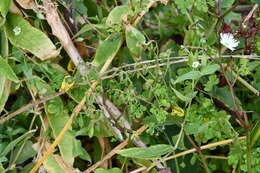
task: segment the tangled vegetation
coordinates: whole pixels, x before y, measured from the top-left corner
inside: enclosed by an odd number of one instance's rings
[[[260,127],[259,123],[260,107],[260,31],[259,0],[76,0],[0,0],[0,161],[0,173],[91,173],[133,173],[144,172],[161,173],[208,172],[257,173],[260,169]]]

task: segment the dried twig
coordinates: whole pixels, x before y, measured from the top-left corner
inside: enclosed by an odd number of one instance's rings
[[[75,65],[77,67],[84,62],[73,43],[65,27],[62,23],[57,11],[56,5],[50,0],[44,0],[43,3],[43,4],[45,11],[47,21],[51,27],[52,28],[52,32],[60,41],[62,45],[68,54],[72,61]]]
[[[139,21],[146,13],[148,11],[144,10],[142,11],[141,11],[139,15],[131,22],[133,25],[136,25]],[[148,5],[147,4],[147,9],[151,8],[156,1],[152,1],[154,0],[150,1]]]
[[[78,105],[74,108],[73,112],[70,118],[67,122],[64,127],[61,131],[57,137],[54,142],[48,149],[44,154],[42,158],[40,159],[29,173],[35,173],[40,167],[43,163],[48,157],[50,154],[54,152],[55,148],[60,142],[62,138],[65,134],[69,128],[70,128],[73,121],[73,118],[80,112],[82,108],[85,104],[86,100],[86,95],[85,95]]]
[[[245,24],[252,16],[254,12],[259,6],[258,4],[255,4],[244,20],[242,23],[242,26],[245,25]]]
[[[105,103],[104,97],[100,96],[98,96],[97,95],[96,100],[100,108],[103,112],[106,118],[109,120],[113,130],[116,135],[119,139],[121,141],[125,140],[124,139],[123,135],[122,135],[121,131],[117,126],[117,125],[116,121],[112,118],[114,116],[112,115],[111,115],[109,110],[108,109],[106,104]]]
[[[129,141],[127,140],[125,140],[108,153],[103,159],[99,161],[89,168],[82,173],[89,173],[93,171],[97,168],[105,161],[108,159],[109,159],[116,154],[117,151],[123,148],[127,145]],[[137,132],[135,135],[138,136],[145,130],[146,130],[147,126],[142,126]]]
[[[105,156],[104,156],[102,160],[99,161],[89,168],[82,173],[90,173],[100,166],[100,164],[101,166],[103,162],[109,159],[116,154],[117,151],[123,148],[127,145],[129,141],[127,140],[124,141],[118,145]]]
[[[252,10],[253,5],[238,5],[234,10],[234,12],[238,13],[242,13],[245,12],[250,11],[251,8]]]
[[[127,119],[126,120],[120,111],[110,100],[106,99],[104,101],[104,97],[100,96],[97,96],[96,99],[101,109],[103,110],[104,114],[108,119],[111,123],[113,129],[115,133],[122,142],[124,139],[121,132],[122,132],[121,128],[122,129],[132,130],[131,126]],[[145,148],[147,147],[145,143],[138,138],[140,137],[134,136],[133,138],[133,142],[136,146],[140,147]],[[164,167],[160,164],[162,163],[158,163],[157,160],[153,160],[153,162],[156,162],[156,166],[159,168],[163,168]],[[116,122],[117,120],[120,121],[122,121],[123,125],[123,127],[122,127]],[[126,131],[126,136],[128,137],[131,135],[127,132]]]
[[[121,141],[125,140],[124,139],[121,133],[120,129],[123,129],[132,130],[131,126],[127,119],[126,120],[120,111],[110,100],[106,99],[104,101],[104,97],[98,96],[97,95],[97,99],[96,99],[100,107],[103,111],[105,115],[110,121],[115,132]],[[146,144],[142,142],[139,138],[135,137],[133,139],[134,144],[139,147],[146,147]],[[117,124],[115,120],[124,122],[123,123],[123,127],[117,127],[121,125],[116,126]],[[131,136],[129,135],[131,134],[127,133],[127,137]]]
[[[89,89],[85,92],[84,96],[80,102],[74,109],[72,114],[59,134],[56,138],[53,144],[51,145],[43,156],[37,163],[29,173],[35,173],[43,163],[48,157],[51,153],[53,153],[55,148],[60,142],[63,137],[67,131],[71,126],[72,123],[75,116],[77,116],[84,106],[88,97],[92,94],[94,88],[97,86],[98,82],[99,81],[94,81]],[[110,57],[105,63],[99,73],[102,73],[106,71],[112,61],[113,57]],[[48,1],[50,0],[45,0]]]
[[[1,124],[7,121],[15,116],[32,108],[39,104],[43,103],[47,101],[63,94],[65,93],[63,92],[58,92],[53,94],[52,94],[42,98],[43,99],[41,99],[34,101],[31,103],[24,106],[12,113],[0,119],[0,124]]]
[[[156,62],[164,61],[168,61],[182,59],[186,59],[189,57],[187,56],[176,56],[178,57],[173,57],[163,58],[148,60],[143,61],[131,64],[127,64],[123,66],[117,67],[115,67],[110,70],[108,70],[101,74],[102,76],[108,73],[117,71],[124,68],[136,66],[140,65],[145,64]],[[260,60],[260,56],[250,55],[224,55],[220,57],[218,56],[214,56],[208,57],[202,56],[198,56],[198,59],[207,58],[207,59],[216,58],[232,58],[247,59],[256,60]]]

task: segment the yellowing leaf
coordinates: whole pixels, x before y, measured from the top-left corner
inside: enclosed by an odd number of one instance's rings
[[[61,85],[61,87],[59,91],[62,92],[66,92],[67,91],[74,86],[75,82],[75,80],[71,81],[68,81],[68,79],[72,76],[68,75],[66,76],[65,76]]]
[[[74,73],[76,69],[76,68],[73,62],[70,60],[67,66],[68,73],[69,72]]]
[[[172,110],[171,114],[174,115],[176,115],[180,117],[183,117],[185,114],[183,109],[179,107],[174,107]]]

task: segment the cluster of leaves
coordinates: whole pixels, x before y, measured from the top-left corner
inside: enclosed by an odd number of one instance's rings
[[[240,13],[229,11],[242,2],[231,0],[219,1],[217,5],[214,0],[178,0],[174,1],[160,0],[126,0],[104,1],[84,0],[70,1],[63,0],[57,1],[59,13],[64,15],[64,23],[79,52],[87,64],[91,64],[87,73],[83,75],[74,69],[66,51],[55,48],[63,43],[51,35],[51,29],[40,11],[43,2],[0,0],[0,30],[1,34],[0,79],[0,172],[29,172],[38,160],[60,134],[91,86],[93,93],[89,95],[81,112],[74,118],[72,127],[68,129],[59,144],[57,151],[49,155],[42,168],[45,172],[62,173],[70,169],[74,171],[82,171],[101,160],[123,137],[136,140],[135,131],[145,124],[148,128],[138,139],[149,148],[134,147],[134,142],[129,142],[128,148],[117,151],[117,155],[110,164],[104,161],[103,168],[96,169],[95,173],[113,173],[128,172],[139,167],[154,167],[156,158],[164,162],[169,155],[195,148],[198,152],[165,162],[164,166],[180,172],[200,172],[204,170],[208,172],[229,172],[233,171],[248,172],[257,172],[260,168],[259,118],[260,63],[256,60],[250,60],[249,57],[258,56],[260,51],[260,37],[253,38],[252,55],[242,56],[243,53],[247,52],[243,37],[237,38],[241,43],[235,52],[222,49],[219,43],[219,35],[222,23],[227,23],[232,31],[239,28],[243,18]],[[110,100],[120,111],[120,117],[107,117],[111,112],[108,105],[98,102],[100,95],[104,100]],[[217,145],[204,151],[200,151],[200,147],[211,143],[224,142],[231,139],[235,142],[222,148]],[[253,16],[249,26],[259,27],[259,19]],[[20,112],[17,116],[4,119],[20,108]],[[109,66],[111,70],[104,72],[102,67]],[[250,1],[243,5],[254,5],[255,1]],[[100,83],[93,88],[93,80]],[[232,58],[232,54],[237,54],[237,58]],[[158,172],[155,168],[151,172]],[[132,128],[126,127],[127,123]]]

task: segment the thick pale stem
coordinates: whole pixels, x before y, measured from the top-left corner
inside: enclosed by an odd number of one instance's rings
[[[52,31],[52,32],[60,41],[65,50],[68,54],[72,61],[75,65],[77,67],[79,67],[80,64],[84,62],[75,46],[74,45],[68,33],[59,16],[57,12],[57,9],[54,3],[50,0],[44,0],[43,3],[46,15],[46,16],[47,21],[51,27]]]

